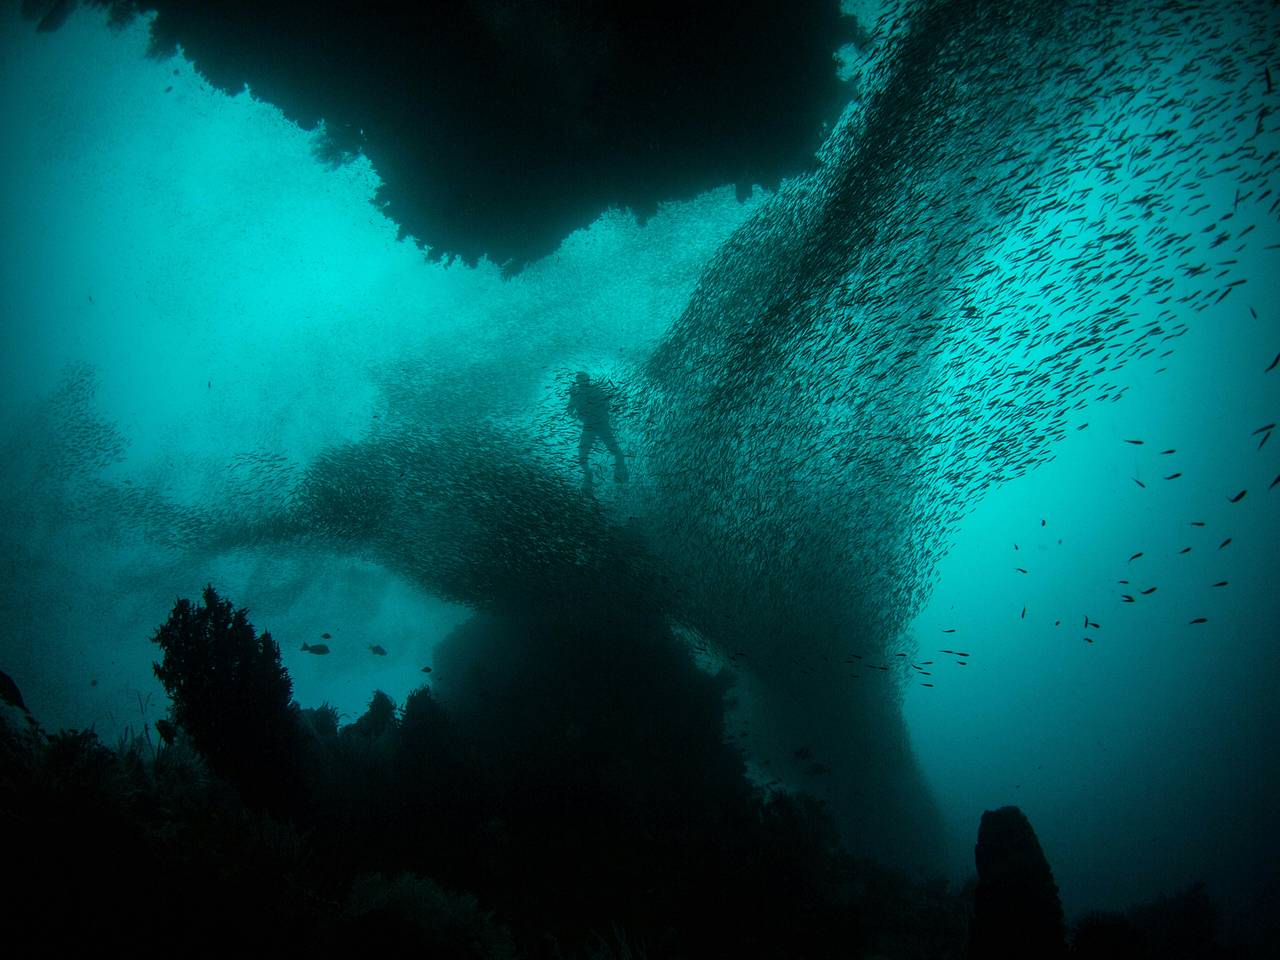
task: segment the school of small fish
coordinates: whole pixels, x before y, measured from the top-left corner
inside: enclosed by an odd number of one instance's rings
[[[933,571],[957,523],[986,491],[1043,463],[1069,431],[1087,429],[1082,410],[1124,397],[1123,369],[1141,363],[1160,370],[1199,313],[1225,301],[1245,310],[1239,264],[1254,243],[1274,249],[1280,197],[1280,133],[1269,69],[1276,59],[1280,9],[1270,3],[1067,2],[902,3],[878,29],[896,38],[877,66],[874,97],[826,143],[817,173],[791,182],[727,242],[634,388],[652,395],[641,424],[647,457],[634,471],[652,482],[655,509],[677,518],[658,540],[665,561],[680,572],[699,631],[715,637],[717,612],[730,606],[753,635],[732,637],[759,665],[777,644],[811,662],[853,647],[887,665],[893,646],[927,598]]]

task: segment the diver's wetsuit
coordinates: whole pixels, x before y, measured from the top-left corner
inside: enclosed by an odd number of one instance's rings
[[[581,374],[570,389],[568,409],[582,424],[583,429],[578,448],[579,460],[584,478],[584,485],[589,488],[592,484],[588,461],[596,441],[602,441],[614,459],[614,474],[616,482],[625,482],[628,476],[626,464],[620,447],[614,435],[610,421],[610,400],[605,390]]]

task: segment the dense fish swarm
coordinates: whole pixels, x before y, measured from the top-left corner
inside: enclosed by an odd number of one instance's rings
[[[790,183],[722,247],[680,319],[644,370],[643,461],[633,473],[648,480],[654,514],[668,520],[654,546],[682,584],[698,630],[748,657],[768,691],[794,701],[759,713],[784,719],[773,733],[775,755],[790,742],[825,742],[822,755],[852,777],[834,788],[850,825],[875,823],[875,813],[849,800],[865,781],[866,758],[901,750],[890,723],[877,729],[892,745],[866,742],[868,699],[893,697],[876,678],[912,676],[913,644],[900,636],[924,600],[952,528],[987,490],[1044,462],[1087,404],[1117,400],[1126,392],[1116,375],[1135,360],[1158,364],[1201,309],[1221,302],[1246,280],[1233,269],[1278,210],[1273,188],[1279,150],[1268,64],[1275,61],[1280,11],[1271,3],[963,2],[901,4],[878,32],[894,37],[873,71],[874,96],[832,135],[817,173]]]
[[[663,540],[709,611],[723,607],[726,585],[733,585],[732,604],[768,638],[804,610],[887,644],[920,607],[951,529],[985,491],[1047,460],[1081,408],[1125,394],[1115,375],[1135,359],[1163,359],[1197,312],[1222,300],[1246,280],[1233,271],[1256,228],[1276,216],[1277,137],[1266,65],[1275,57],[1280,12],[1270,3],[975,3],[902,4],[894,42],[878,64],[876,96],[831,137],[816,175],[792,182],[722,248],[680,320],[647,366],[652,399],[644,425],[646,463],[661,511],[679,519]]]

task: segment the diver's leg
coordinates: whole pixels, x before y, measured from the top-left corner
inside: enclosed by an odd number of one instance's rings
[[[590,490],[592,486],[592,479],[590,471],[589,460],[590,453],[597,439],[596,430],[590,426],[584,426],[578,447],[578,458],[583,477],[584,489]]]
[[[614,471],[615,481],[620,483],[628,481],[628,469],[621,449],[610,427],[600,430],[600,437],[614,458]]]

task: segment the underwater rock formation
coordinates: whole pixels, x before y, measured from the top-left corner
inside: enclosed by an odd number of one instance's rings
[[[19,689],[15,681],[6,673],[0,670],[0,700],[6,704],[17,708],[23,711],[27,710]]]
[[[207,81],[233,95],[248,87],[304,128],[318,130],[317,153],[336,164],[366,154],[383,182],[376,199],[385,214],[437,256],[486,257],[511,269],[555,251],[562,239],[612,207],[630,207],[643,220],[661,203],[733,182],[741,195],[810,167],[826,128],[837,120],[847,94],[832,59],[840,45],[867,36],[834,0],[797,5],[773,0],[741,0],[729,16],[719,7],[665,0],[499,2],[480,0],[373,8],[351,0],[189,3],[184,0],[91,0],[117,20],[153,10],[152,48],[159,56],[181,47]],[[39,29],[54,29],[66,10],[44,14]]]
[[[26,707],[16,683],[8,674],[0,671],[0,794],[6,794],[16,789],[21,776],[28,772],[30,755],[34,745],[38,743],[41,735],[38,725]]]
[[[1065,929],[1063,911],[1051,870],[1029,821],[1019,808],[1011,806],[983,813],[975,853],[978,877],[970,935],[969,960],[1012,960],[1032,957],[1047,960],[1066,956]]]
[[[8,894],[7,948],[41,954],[124,947],[141,954],[188,942],[206,950],[258,949],[275,953],[408,950],[446,957],[546,960],[611,956],[891,956],[914,960],[953,956],[963,933],[963,904],[938,884],[922,885],[842,853],[829,819],[812,797],[766,796],[744,779],[741,761],[722,738],[724,683],[694,668],[681,646],[642,627],[626,636],[566,633],[547,623],[543,633],[487,616],[468,624],[451,642],[448,710],[421,688],[397,712],[385,695],[375,693],[365,717],[341,728],[331,707],[300,712],[307,795],[275,817],[251,808],[201,761],[186,736],[155,744],[143,735],[125,738],[113,752],[88,731],[14,738],[0,712],[0,745],[14,744],[0,771],[0,849],[23,865],[23,883]],[[209,686],[209,665],[187,660],[186,686]],[[148,906],[144,921],[119,922],[140,900]]]
[[[5,946],[16,955],[81,955],[105,949],[147,954],[187,944],[230,953],[245,947],[280,954],[405,950],[437,956],[498,960],[648,956],[892,957],[901,960],[954,960],[964,955],[966,896],[845,856],[820,805],[805,797],[764,797],[750,788],[719,737],[721,682],[695,672],[677,648],[634,635],[630,660],[612,667],[614,685],[647,664],[650,686],[612,714],[575,700],[608,665],[565,677],[575,664],[609,657],[606,643],[522,632],[516,625],[484,617],[464,627],[450,644],[452,716],[422,688],[398,711],[376,692],[364,717],[340,728],[331,707],[301,712],[309,795],[285,822],[245,807],[181,737],[158,745],[140,733],[109,749],[89,730],[46,735],[18,709],[0,710],[0,847],[23,872],[6,896]],[[1183,893],[1103,917],[1086,918],[1076,928],[1074,956],[1111,960],[1241,960],[1217,941],[1215,907],[1201,886]],[[992,938],[979,942],[983,919],[1012,937],[1009,926],[1036,914],[1006,894],[1053,888],[1033,831],[1015,807],[985,814],[980,834],[979,884],[970,960],[994,956],[1040,960],[1058,954],[1025,932],[1012,953],[993,952]],[[652,725],[652,695],[675,708]],[[142,901],[148,910],[138,923],[121,922]],[[650,750],[609,750],[627,737]],[[485,710],[491,692],[507,710]],[[998,878],[1004,894],[989,896]]]

